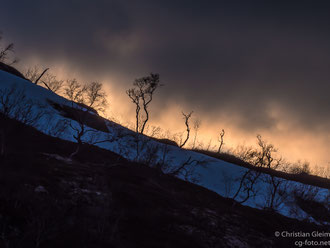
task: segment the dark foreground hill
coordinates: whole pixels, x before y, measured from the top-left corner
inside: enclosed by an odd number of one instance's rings
[[[317,230],[321,232],[326,230],[316,225],[287,218],[273,212],[258,210],[236,204],[232,200],[224,198],[206,189],[160,173],[153,169],[143,165],[130,162],[112,152],[91,146],[85,146],[83,151],[72,162],[66,158],[75,150],[75,144],[45,135],[31,128],[14,121],[9,121],[10,130],[7,134],[7,156],[1,159],[0,174],[0,247],[135,247],[147,248],[180,247],[293,247],[298,238],[276,238],[274,234],[277,231],[311,232]]]

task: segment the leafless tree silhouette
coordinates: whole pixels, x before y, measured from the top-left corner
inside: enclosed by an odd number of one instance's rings
[[[104,92],[102,83],[94,81],[86,85],[85,95],[84,99],[84,103],[100,112],[104,112],[107,105],[107,95],[105,91]]]
[[[72,158],[78,154],[81,148],[84,143],[83,137],[88,133],[96,132],[96,130],[91,128],[86,125],[87,119],[92,114],[98,114],[97,110],[98,111],[105,111],[105,107],[107,106],[106,93],[103,89],[103,85],[98,82],[92,82],[89,84],[83,84],[79,83],[76,79],[71,79],[66,82],[64,89],[64,95],[71,101],[72,109],[74,109],[71,117],[74,121],[70,122],[69,126],[74,132],[73,138],[77,141],[77,148],[69,157]],[[95,141],[92,143],[102,143],[108,141],[107,139],[103,141]]]
[[[193,111],[189,112],[191,113],[185,114],[183,111],[182,114],[185,120],[186,130],[187,134],[186,132],[186,138],[182,143],[180,146],[181,149],[185,144],[186,144],[189,139],[190,135],[190,131],[189,120],[193,113]]]
[[[18,90],[15,85],[10,88],[6,89],[0,89],[0,124],[1,148],[0,152],[1,156],[4,156],[5,152],[6,137],[9,129],[8,122],[9,119],[13,119],[23,123],[27,125],[35,126],[38,122],[46,113],[43,108],[40,104],[34,102],[26,97],[24,90]]]
[[[27,70],[24,76],[32,82],[38,85],[39,81],[49,90],[55,93],[59,93],[63,87],[64,81],[62,80],[57,79],[57,77],[49,72],[49,68],[47,68],[42,71],[39,67],[35,66],[36,67],[32,67]]]
[[[195,172],[195,168],[199,166],[204,166],[209,162],[206,160],[201,160],[193,159],[190,157],[189,157],[179,165],[175,166],[168,172],[166,173],[172,176],[181,176],[187,181],[193,182],[195,183],[199,181],[198,175]]]
[[[194,120],[193,125],[194,133],[194,137],[192,147],[192,149],[195,149],[196,147],[196,145],[198,133],[202,123],[200,119],[198,118]]]
[[[74,102],[81,103],[84,101],[83,97],[84,93],[86,90],[86,86],[85,86],[80,83],[75,79],[69,79],[68,81],[67,79],[64,89],[64,96],[68,99]]]
[[[244,160],[249,163],[255,167],[248,170],[244,173],[240,180],[239,186],[236,192],[233,197],[235,200],[241,192],[245,192],[245,196],[241,199],[240,203],[244,203],[251,197],[257,194],[255,187],[256,183],[261,180],[267,183],[268,187],[268,193],[269,199],[266,207],[271,209],[275,209],[275,201],[279,191],[280,191],[280,187],[284,180],[276,177],[270,171],[277,169],[282,163],[282,158],[274,158],[274,153],[277,151],[273,145],[266,143],[259,134],[257,137],[257,142],[259,149],[246,149],[244,156]],[[265,168],[269,169],[269,174],[262,175],[262,171],[257,168]]]
[[[218,153],[222,152],[221,151],[222,146],[223,148],[224,142],[225,131],[223,128],[222,131],[220,133],[218,140],[220,142],[218,150]]]
[[[147,123],[149,120],[149,112],[148,107],[153,99],[154,92],[161,86],[160,81],[159,74],[154,74],[152,73],[148,76],[136,79],[133,83],[133,88],[126,91],[127,94],[136,107],[136,132],[142,134],[143,134]],[[141,107],[145,113],[143,115],[141,112]]]
[[[18,59],[16,58],[12,59],[10,55],[14,53],[14,45],[13,43],[9,43],[9,44],[3,46],[0,44],[0,62],[11,65],[17,63],[18,61]],[[3,37],[1,31],[0,33],[0,43]]]

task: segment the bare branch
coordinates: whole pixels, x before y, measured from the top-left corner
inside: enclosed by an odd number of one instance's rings
[[[143,134],[147,123],[149,120],[149,113],[148,106],[153,99],[153,95],[156,89],[161,86],[159,78],[159,74],[155,74],[151,73],[149,76],[136,79],[133,83],[134,87],[126,91],[126,93],[135,105],[136,107],[136,132]],[[145,115],[142,116],[140,111],[142,107]]]
[[[187,134],[186,133],[186,138],[182,144],[180,146],[181,149],[187,142],[189,140],[190,132],[189,120],[191,116],[193,113],[193,111],[189,112],[191,113],[185,114],[183,111],[182,114],[184,116],[186,128]]]
[[[46,68],[40,75],[36,80],[36,81],[33,83],[38,84],[38,82],[49,69],[50,68]]]
[[[83,100],[83,96],[82,96],[85,89],[76,79],[70,79],[66,81],[66,86],[64,90],[65,97],[74,102],[82,102]]]
[[[247,149],[244,153],[244,160],[252,165],[256,168],[252,168],[246,171],[241,178],[239,186],[236,192],[233,197],[235,200],[239,195],[240,193],[244,193],[243,197],[244,198],[240,200],[240,204],[246,201],[257,193],[255,187],[256,182],[261,179],[266,182],[268,193],[267,197],[269,198],[267,202],[267,208],[274,209],[276,206],[276,199],[278,198],[278,194],[281,189],[282,182],[285,180],[277,178],[273,175],[271,170],[275,170],[283,163],[282,158],[275,158],[273,154],[277,151],[272,144],[266,143],[259,134],[257,137],[257,142],[259,149]],[[265,168],[269,169],[269,174],[262,174],[258,168]]]
[[[224,141],[225,131],[223,128],[222,130],[219,137],[218,141],[220,142],[218,150],[218,153],[220,153],[221,149],[224,144]]]
[[[9,119],[14,119],[27,125],[34,126],[38,125],[38,121],[47,113],[43,110],[43,106],[37,104],[32,101],[26,97],[24,90],[19,90],[14,86],[8,89],[0,89],[0,131],[1,141],[0,145],[1,149],[1,155],[4,155],[5,151],[5,140],[7,135],[10,128],[7,123]]]
[[[63,85],[64,80],[58,80],[54,74],[53,76],[50,72],[49,74],[49,68],[45,69],[41,74],[40,72],[40,68],[36,66],[29,68],[24,75],[27,79],[36,84],[41,81],[44,86],[49,90],[56,93],[57,92],[61,90]]]
[[[11,62],[9,54],[14,53],[14,45],[15,44],[11,43],[7,45],[6,45],[2,48],[1,44],[0,47],[0,62],[2,62],[6,64],[11,65],[18,62],[18,59],[13,58]],[[2,35],[0,31],[0,42],[2,39]]]
[[[48,90],[53,91],[51,89],[46,82],[42,81],[42,82],[46,87]]]
[[[196,147],[197,138],[199,129],[200,129],[202,121],[201,123],[201,120],[198,118],[194,120],[193,125],[194,133],[194,137],[192,147],[192,149],[195,149]]]
[[[185,180],[189,181],[194,182],[196,183],[198,180],[198,174],[196,177],[195,168],[198,166],[204,166],[210,161],[204,160],[200,160],[192,159],[190,156],[189,158],[182,162],[181,165],[178,166],[173,169],[170,172],[166,173],[172,176],[182,176]]]

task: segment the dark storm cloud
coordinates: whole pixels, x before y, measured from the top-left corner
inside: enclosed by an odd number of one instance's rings
[[[160,73],[166,85],[159,93],[158,103],[166,101],[183,101],[193,109],[216,116],[231,115],[239,116],[238,125],[246,129],[271,128],[276,124],[276,119],[270,114],[272,105],[278,106],[300,125],[314,129],[321,128],[326,131],[330,122],[330,99],[328,95],[330,91],[330,64],[329,5],[324,1],[286,1],[282,3],[269,1],[91,1],[46,1],[36,0],[34,1],[12,1],[2,4],[0,12],[0,27],[15,43],[24,56],[36,55],[44,60],[65,61],[81,70],[82,74],[89,73],[103,75],[115,74],[122,84],[130,84],[132,79],[152,71]]]

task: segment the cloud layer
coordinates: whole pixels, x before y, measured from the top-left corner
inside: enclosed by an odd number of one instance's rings
[[[329,12],[330,4],[325,2],[295,1],[284,3],[268,1],[209,1],[136,1],[76,0],[40,1],[17,1],[13,0],[2,4],[0,12],[0,30],[4,31],[6,37],[15,42],[19,56],[28,61],[33,58],[43,63],[59,65],[65,64],[66,70],[76,72],[86,78],[113,78],[112,88],[126,89],[134,78],[153,72],[158,72],[166,85],[159,93],[155,105],[160,108],[173,102],[180,103],[187,108],[195,110],[211,123],[223,121],[246,133],[267,132],[279,132],[293,128],[311,136],[322,137],[322,146],[329,145],[330,109],[330,34],[328,30],[330,22]],[[159,110],[155,115],[159,120],[163,112]]]

